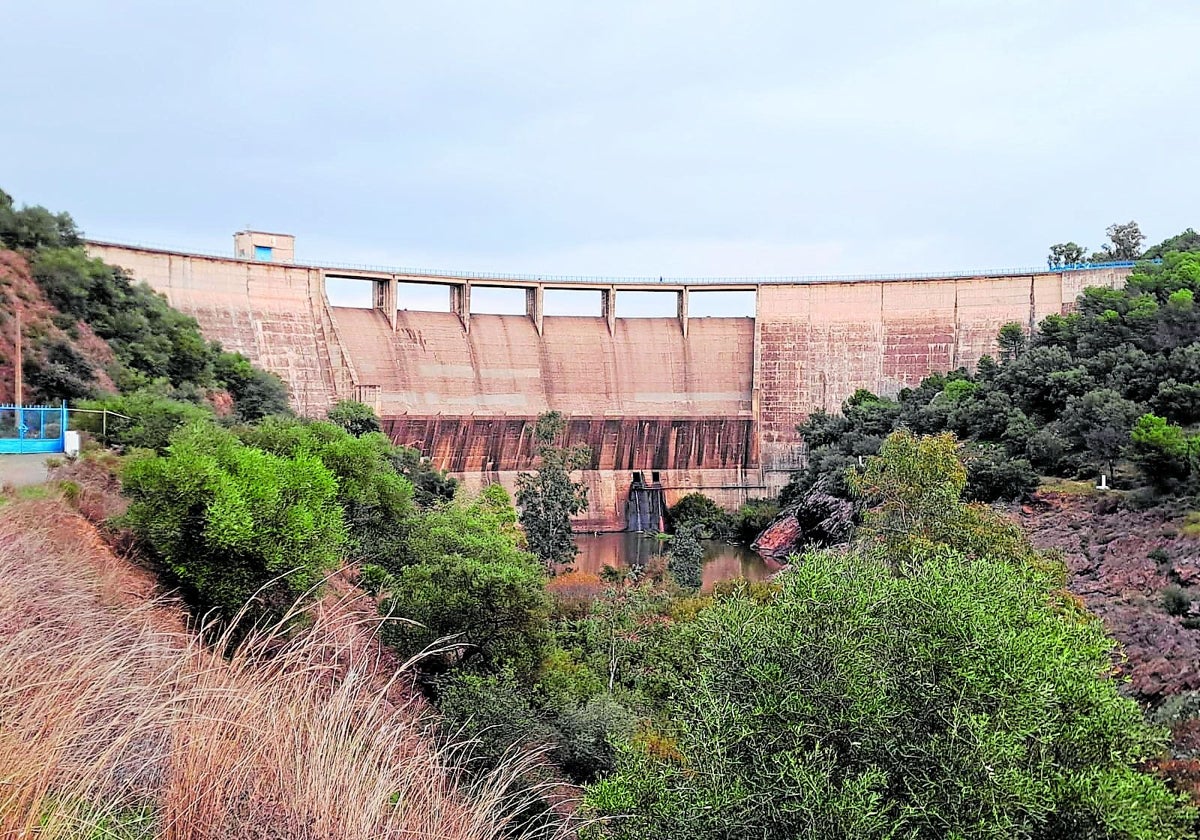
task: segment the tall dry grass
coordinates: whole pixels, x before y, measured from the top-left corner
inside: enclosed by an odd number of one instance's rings
[[[161,600],[146,600],[147,579],[110,554],[89,525],[58,500],[11,504],[0,510],[0,837],[5,838],[352,838],[491,838],[511,835],[513,816],[525,805],[505,794],[533,759],[516,756],[503,771],[468,784],[454,769],[454,756],[431,746],[418,699],[394,685],[393,669],[354,612],[327,605],[306,614],[306,629],[290,636],[276,627],[257,629],[227,657],[217,656],[186,629],[180,612]]]

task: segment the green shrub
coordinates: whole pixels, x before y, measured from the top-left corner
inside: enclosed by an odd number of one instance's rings
[[[699,541],[701,525],[694,521],[689,521],[677,529],[672,538],[668,569],[673,578],[680,587],[687,591],[697,591],[702,584],[703,559],[703,547]]]
[[[245,422],[252,422],[265,417],[290,414],[287,387],[277,375],[254,366],[244,357],[237,353],[219,352],[212,363],[216,380],[227,389],[233,400],[236,419]]]
[[[632,737],[638,719],[631,711],[610,696],[602,695],[591,699],[579,707],[565,711],[559,715],[555,723],[558,733],[559,746],[554,755],[557,764],[577,782],[589,782],[611,773],[616,767],[617,747]]]
[[[965,560],[954,552],[934,551],[906,576],[895,576],[886,565],[851,554],[810,554],[783,579],[782,592],[764,605],[738,595],[723,600],[680,629],[682,645],[694,658],[689,667],[671,677],[670,699],[661,713],[669,750],[633,745],[620,751],[615,775],[592,786],[587,799],[598,815],[631,815],[608,823],[603,836],[671,840],[736,837],[861,838],[948,836],[1010,838],[1060,836],[1183,838],[1190,820],[1161,782],[1131,766],[1161,749],[1162,734],[1147,727],[1136,704],[1121,697],[1108,675],[1112,645],[1095,619],[1081,619],[1048,598],[1044,580],[1004,563]]]
[[[690,525],[696,525],[699,530],[697,538],[722,539],[734,534],[733,517],[710,498],[699,492],[693,492],[683,496],[667,510],[667,525],[673,531],[678,531]]]
[[[372,433],[380,433],[382,429],[378,418],[371,407],[363,403],[351,400],[341,400],[326,413],[329,421],[341,427],[352,435],[357,436]]]
[[[1173,584],[1168,586],[1163,590],[1161,600],[1163,607],[1170,616],[1183,616],[1189,611],[1192,601],[1191,594],[1178,585]]]
[[[668,631],[656,654],[663,686],[644,696],[655,698],[654,729],[620,749],[614,774],[592,785],[586,797],[593,816],[618,816],[595,830],[601,837],[670,840],[741,837],[844,838],[924,837],[1037,838],[1055,837],[1184,838],[1196,814],[1157,778],[1138,769],[1165,744],[1165,732],[1147,724],[1137,703],[1123,696],[1111,675],[1114,644],[1099,621],[1061,588],[1066,576],[1060,563],[1034,550],[1016,526],[984,506],[965,504],[958,498],[967,481],[952,435],[920,438],[904,431],[892,433],[851,484],[871,505],[855,543],[843,551],[808,553],[779,578],[777,589],[761,600],[740,586]]]
[[[280,457],[243,444],[230,433],[208,423],[193,423],[174,434],[164,455],[144,453],[131,458],[123,473],[123,491],[131,500],[123,520],[181,588],[190,603],[199,610],[217,608],[228,619],[258,592],[258,604],[253,611],[279,613],[336,567],[345,536],[335,477],[313,456]]]
[[[1026,498],[1038,486],[1038,475],[1027,460],[1010,457],[1001,446],[979,444],[970,448],[967,461],[967,484],[964,492],[966,499],[988,503],[1002,500],[1011,501]]]
[[[456,672],[438,678],[435,683],[438,709],[443,718],[442,729],[446,740],[455,743],[469,741],[468,755],[472,769],[487,771],[500,766],[515,748],[542,748],[554,745],[557,739],[554,730],[531,706],[522,687],[511,673],[485,675],[467,672]]]
[[[778,514],[780,510],[778,503],[773,499],[749,499],[745,504],[740,507],[735,516],[734,534],[739,542],[745,545],[752,544],[759,534],[768,527]]]
[[[238,433],[245,443],[271,453],[287,457],[310,456],[319,460],[337,479],[337,499],[343,510],[348,536],[346,547],[348,559],[358,562],[380,564],[389,562],[404,552],[408,516],[412,513],[412,487],[394,468],[390,459],[392,445],[381,433],[368,433],[357,438],[333,423],[275,416],[265,419],[256,425],[240,429]]]
[[[104,443],[125,448],[147,449],[164,452],[173,433],[187,424],[210,420],[214,415],[208,409],[192,403],[175,400],[144,391],[123,395],[112,395],[96,400],[85,401],[77,406],[94,412],[106,410],[113,413],[105,417],[95,413],[78,413],[72,419],[79,429],[87,431]]]
[[[383,628],[383,638],[405,656],[413,656],[441,638],[462,647],[421,662],[426,670],[436,670],[467,662],[494,671],[505,667],[523,678],[534,673],[549,639],[550,600],[544,588],[545,576],[538,559],[517,548],[516,514],[502,489],[489,489],[476,500],[458,500],[413,518],[403,555],[383,562],[396,581],[391,594],[381,605],[381,613],[404,621],[390,622]]]
[[[393,447],[391,457],[392,463],[397,472],[409,480],[414,489],[414,501],[420,508],[427,508],[453,499],[458,487],[458,481],[432,465],[432,461],[415,449],[402,446]]]
[[[360,568],[358,583],[359,588],[373,596],[378,596],[391,588],[394,584],[394,580],[389,572],[381,566],[367,563]]]

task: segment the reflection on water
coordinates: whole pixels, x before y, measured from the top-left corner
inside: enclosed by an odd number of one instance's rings
[[[575,570],[598,575],[604,567],[625,568],[635,565],[643,565],[655,555],[667,554],[669,543],[660,541],[649,535],[629,532],[595,534],[576,534],[575,539],[579,552],[573,566]],[[717,582],[731,579],[762,580],[767,578],[781,567],[777,564],[766,560],[748,548],[715,541],[704,541],[704,561],[701,589],[709,589]]]

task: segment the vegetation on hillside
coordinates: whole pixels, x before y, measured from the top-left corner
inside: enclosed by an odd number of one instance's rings
[[[649,727],[619,751],[615,774],[589,788],[588,801],[595,814],[615,817],[595,834],[613,838],[844,837],[1055,837],[1166,838],[1189,836],[1194,816],[1161,781],[1139,770],[1137,764],[1161,750],[1165,735],[1145,722],[1136,704],[1122,697],[1110,676],[1113,645],[1100,623],[1063,590],[1063,567],[1032,549],[1014,526],[984,507],[959,501],[967,479],[952,435],[920,438],[902,430],[889,436],[854,488],[874,506],[855,542],[845,550],[809,553],[780,578],[776,592],[765,599],[743,586],[665,632],[658,657],[689,666],[662,671],[663,691]]]
[[[1168,241],[1190,244],[1198,250],[1165,253],[1159,262],[1140,262],[1123,289],[1086,288],[1072,314],[1047,316],[1030,335],[1019,323],[1001,329],[999,360],[984,356],[973,373],[964,369],[928,377],[916,387],[903,389],[893,400],[860,390],[846,402],[840,415],[817,411],[799,428],[808,448],[808,465],[794,476],[780,499],[785,506],[798,500],[814,487],[848,499],[847,471],[857,468],[859,458],[876,453],[883,439],[897,427],[928,434],[952,431],[968,443],[968,497],[982,502],[1026,496],[1041,475],[1096,478],[1101,473],[1181,496],[1196,492],[1200,441],[1194,428],[1200,421],[1200,310],[1194,300],[1200,292],[1200,241],[1185,234]]]
[[[11,197],[0,189],[0,245],[25,255],[33,280],[54,310],[51,321],[56,331],[32,322],[23,328],[26,350],[23,371],[27,386],[26,403],[103,398],[91,407],[108,409],[130,417],[170,411],[160,403],[148,405],[149,400],[168,398],[210,408],[213,394],[224,391],[231,397],[233,420],[248,421],[288,411],[286,388],[278,377],[251,365],[245,358],[203,338],[194,319],[171,308],[163,296],[128,277],[121,269],[85,255],[79,231],[68,213],[53,214],[39,206],[16,208]],[[107,393],[98,385],[96,364],[75,344],[80,324],[107,343],[112,355],[104,372],[120,394]],[[5,308],[11,310],[24,305],[20,297],[4,295]],[[112,431],[118,438],[123,434],[124,422],[117,418]]]
[[[330,599],[305,609],[301,621],[261,627],[240,642],[219,633],[211,649],[189,632],[173,603],[145,599],[153,588],[141,573],[103,547],[92,527],[56,497],[41,501],[9,502],[0,512],[0,836],[17,840],[246,840],[269,837],[303,840],[436,837],[452,840],[489,840],[521,836],[509,777],[525,771],[528,758],[515,755],[494,774],[465,777],[455,769],[460,755],[434,746],[426,736],[421,702],[401,690],[392,664],[370,644],[374,627],[356,614],[353,601]]]

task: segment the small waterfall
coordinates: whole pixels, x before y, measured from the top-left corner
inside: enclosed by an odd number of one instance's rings
[[[646,482],[643,472],[635,472],[630,488],[626,509],[628,531],[659,532],[664,531],[665,505],[664,495],[657,473],[653,473],[651,482]]]

